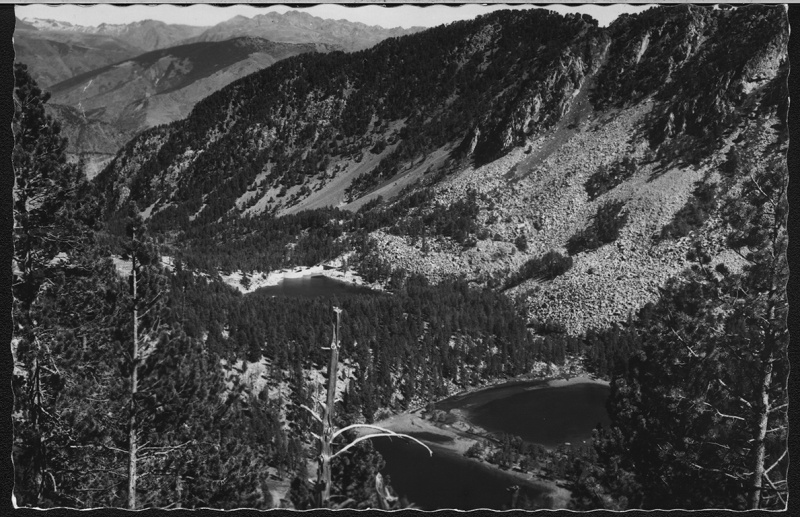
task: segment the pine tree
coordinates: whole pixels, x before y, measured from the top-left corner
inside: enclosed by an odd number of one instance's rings
[[[93,266],[79,259],[91,243],[90,232],[97,216],[97,203],[78,203],[79,194],[88,189],[79,167],[67,163],[65,151],[67,142],[60,134],[60,125],[46,113],[44,106],[50,95],[41,91],[28,73],[25,65],[15,64],[14,114],[12,124],[15,140],[12,156],[15,175],[13,194],[14,240],[12,293],[13,297],[14,337],[11,345],[15,356],[15,446],[16,496],[20,504],[47,504],[46,499],[58,492],[55,466],[50,463],[54,453],[50,445],[54,436],[66,433],[54,408],[59,394],[65,387],[63,375],[53,354],[53,348],[61,335],[56,322],[42,307],[43,301],[56,293],[68,277],[87,277],[92,275]]]
[[[143,221],[134,213],[127,227],[129,240],[123,258],[131,261],[130,285],[131,339],[126,341],[130,349],[123,351],[121,364],[127,378],[128,394],[127,398],[129,406],[127,427],[128,473],[127,507],[132,510],[137,508],[138,465],[141,441],[154,415],[147,413],[143,405],[144,400],[152,403],[157,394],[140,390],[139,370],[150,354],[158,348],[164,348],[166,338],[158,335],[162,331],[161,312],[164,306],[162,297],[166,288],[166,281],[159,273],[158,263],[160,259],[151,243],[146,239]]]

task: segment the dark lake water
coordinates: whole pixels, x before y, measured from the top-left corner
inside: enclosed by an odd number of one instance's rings
[[[547,489],[532,485],[525,485],[516,477],[432,445],[433,457],[421,446],[396,439],[379,438],[371,441],[385,460],[384,475],[388,475],[392,486],[398,494],[407,498],[422,510],[449,509],[467,510],[483,508],[502,509],[510,505],[511,495],[507,489],[513,485],[521,485],[520,494],[542,507],[547,507]]]
[[[550,388],[545,381],[529,381],[508,384],[464,395],[449,398],[436,405],[443,410],[457,409],[465,411],[468,420],[490,431],[511,433],[520,436],[527,441],[553,447],[566,442],[577,444],[589,439],[596,423],[609,424],[605,406],[610,388],[599,384],[586,383]],[[520,495],[542,508],[550,507],[547,490],[532,483],[526,484],[510,474],[437,447],[435,443],[444,441],[442,436],[431,433],[419,433],[414,436],[429,443],[434,451],[433,458],[420,446],[399,440],[377,439],[372,442],[386,460],[385,474],[389,475],[396,491],[424,509],[452,508],[464,510],[482,508],[502,509],[510,504],[510,494],[507,489],[513,485],[521,485]]]
[[[276,285],[263,287],[256,290],[260,293],[275,296],[301,298],[330,297],[357,294],[377,295],[381,292],[364,287],[341,281],[322,275],[310,275],[296,278],[286,278]]]
[[[552,447],[568,442],[574,444],[588,440],[598,423],[606,426],[610,423],[605,407],[610,388],[601,384],[585,383],[556,387],[547,387],[538,382],[476,393],[472,396],[467,395],[456,401],[446,401],[442,409],[458,408],[466,411],[467,419],[474,424],[492,432],[503,432],[519,436],[526,441]]]

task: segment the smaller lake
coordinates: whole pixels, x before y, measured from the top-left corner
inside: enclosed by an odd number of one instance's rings
[[[377,295],[383,293],[366,287],[333,279],[323,275],[310,275],[294,278],[285,278],[276,285],[259,288],[256,292],[273,296],[299,298],[309,298],[354,295]]]

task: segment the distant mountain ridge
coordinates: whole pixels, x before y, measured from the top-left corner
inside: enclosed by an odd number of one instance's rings
[[[116,37],[127,43],[143,50],[152,50],[176,45],[205,31],[209,27],[174,24],[169,24],[155,20],[145,20],[133,22],[126,24],[109,24],[103,23],[96,26],[82,26],[54,20],[32,18],[20,20],[26,25],[42,31],[55,31],[102,35]]]
[[[170,24],[154,20],[145,20],[124,24],[100,24],[93,32],[97,34],[103,34],[116,37],[145,50],[156,50],[182,44],[208,28],[188,25]]]
[[[218,41],[241,35],[255,36],[277,41],[290,43],[311,42],[336,45],[346,51],[361,50],[370,47],[387,38],[412,34],[425,29],[421,27],[388,29],[378,26],[369,26],[363,23],[338,20],[323,19],[301,11],[289,11],[283,14],[273,12],[257,15],[251,18],[240,16],[222,22],[192,38],[191,41]]]
[[[36,23],[32,22],[29,22],[16,18],[15,23],[15,28],[18,29],[34,30],[39,30]]]
[[[48,28],[50,24],[38,24],[38,29],[35,25],[17,20],[14,35],[15,60],[27,64],[30,73],[41,87],[46,88],[56,83],[97,68],[141,54],[144,50],[115,36],[64,30],[60,28],[53,30]],[[54,26],[61,27],[60,22]]]
[[[26,28],[36,30],[49,30],[68,31],[85,32],[86,27],[74,25],[70,23],[51,19],[25,18],[17,18],[17,28]]]
[[[30,72],[39,84],[46,87],[80,74],[148,51],[177,45],[203,32],[207,27],[171,24],[153,20],[138,21],[127,24],[101,24],[97,26],[83,26],[60,21],[44,19],[22,19],[16,18],[15,39],[16,60],[28,64]]]
[[[148,51],[197,42],[222,41],[236,37],[251,36],[286,43],[319,43],[336,46],[347,51],[359,50],[370,47],[384,39],[414,33],[424,28],[418,27],[407,29],[398,28],[388,29],[345,20],[326,20],[298,11],[290,11],[284,14],[270,13],[250,18],[239,16],[210,27],[170,24],[154,20],[137,21],[127,24],[101,24],[97,26],[86,26],[48,19],[16,19],[15,46],[18,61],[28,64],[32,75],[39,84],[46,87],[80,74]]]

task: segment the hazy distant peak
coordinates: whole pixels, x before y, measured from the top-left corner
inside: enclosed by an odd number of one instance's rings
[[[311,42],[335,45],[347,51],[359,50],[370,47],[387,38],[419,32],[423,28],[385,28],[377,25],[372,26],[357,22],[321,18],[302,11],[294,10],[283,14],[274,12],[259,14],[250,18],[243,16],[237,16],[211,27],[189,41],[219,41],[245,35],[257,36],[276,41],[291,43]]]
[[[40,19],[32,18],[30,19],[24,18],[21,20],[34,28],[46,30],[74,30],[75,26],[67,22],[48,19]]]
[[[17,17],[15,17],[15,28],[18,29],[26,29],[35,31],[38,30],[35,26],[28,22],[23,19],[21,19]]]

